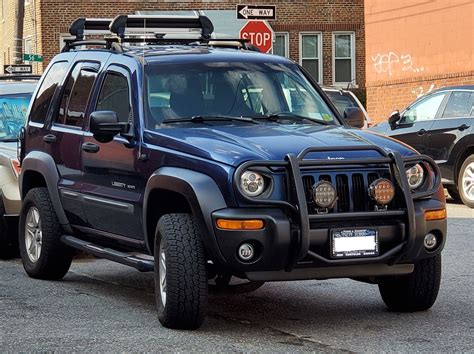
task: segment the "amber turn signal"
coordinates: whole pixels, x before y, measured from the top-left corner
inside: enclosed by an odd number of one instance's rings
[[[232,230],[258,230],[263,229],[264,225],[264,224],[263,220],[256,219],[252,220],[237,220],[221,219],[217,219],[216,223],[217,227],[221,229]]]
[[[441,209],[437,210],[433,210],[425,211],[425,219],[426,221],[441,220],[446,218],[447,216],[447,214],[446,209]]]

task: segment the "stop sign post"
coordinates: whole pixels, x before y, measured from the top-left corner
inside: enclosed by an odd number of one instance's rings
[[[273,39],[273,31],[266,21],[262,21],[250,20],[241,28],[240,33],[240,38],[249,40],[251,44],[255,45],[257,47],[264,53],[268,53],[272,49]]]

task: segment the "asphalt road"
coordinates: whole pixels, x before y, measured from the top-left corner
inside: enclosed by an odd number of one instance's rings
[[[404,314],[387,312],[376,286],[343,279],[339,280],[269,283],[253,293],[242,295],[211,295],[208,319],[199,331],[173,331],[161,327],[155,313],[153,275],[140,273],[134,270],[105,260],[85,259],[77,260],[63,281],[53,282],[30,279],[25,274],[18,260],[0,261],[0,352],[53,351],[195,351],[215,352],[232,351],[240,352],[263,351],[267,352],[324,351],[387,351],[474,352],[474,323],[473,308],[474,280],[472,276],[474,248],[474,211],[460,205],[450,204],[448,209],[449,221],[449,238],[444,252],[442,284],[437,302],[431,310],[420,313]]]

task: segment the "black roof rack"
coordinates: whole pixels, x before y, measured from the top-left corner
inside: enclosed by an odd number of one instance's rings
[[[156,37],[172,34],[200,34],[200,40],[208,41],[214,30],[214,26],[208,17],[200,15],[198,16],[173,16],[151,15],[144,16],[142,15],[119,15],[114,19],[110,25],[110,31],[114,33],[124,40],[127,35],[147,35],[152,34]]]
[[[9,74],[7,75],[0,75],[0,80],[13,80],[17,81],[26,80],[39,80],[41,77],[41,75],[29,74],[12,74],[14,75]]]
[[[77,47],[86,46],[100,46],[107,50],[112,50],[118,52],[124,52],[123,43],[140,43],[148,45],[156,44],[167,45],[185,44],[190,45],[199,45],[204,44],[225,47],[225,43],[219,44],[217,42],[232,42],[239,43],[241,49],[259,51],[256,47],[252,46],[247,39],[233,38],[210,38],[215,28],[209,18],[201,15],[197,16],[147,15],[120,15],[113,19],[101,18],[77,18],[70,26],[69,31],[75,38],[66,40],[62,52],[67,52]],[[101,35],[100,39],[85,40],[85,35]],[[228,47],[233,48],[229,43]]]
[[[99,18],[85,18],[81,17],[83,18],[78,18],[74,20],[69,29],[70,34],[76,37],[76,40],[83,40],[85,34],[89,33],[96,34],[110,34],[110,25],[113,19]]]

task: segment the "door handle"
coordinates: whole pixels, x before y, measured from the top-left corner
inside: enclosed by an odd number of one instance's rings
[[[426,130],[425,129],[421,129],[418,131],[418,135],[421,136],[425,134],[426,132]]]
[[[471,126],[465,125],[467,124],[463,124],[457,128],[458,130],[462,131],[467,129]]]
[[[49,144],[51,144],[57,142],[57,138],[56,136],[52,134],[49,134],[43,137],[43,141]]]
[[[92,153],[96,153],[99,151],[100,147],[96,144],[88,142],[82,144],[82,150],[86,152]]]

